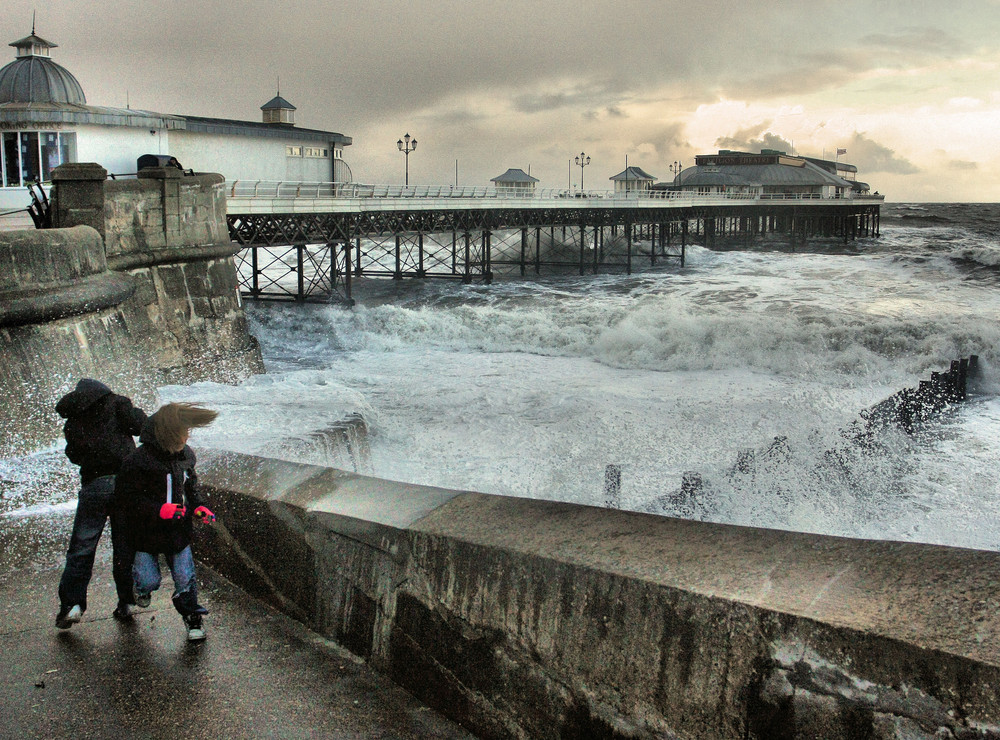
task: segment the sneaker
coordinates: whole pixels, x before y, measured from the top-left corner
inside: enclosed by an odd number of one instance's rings
[[[74,605],[68,608],[62,607],[59,612],[56,619],[56,626],[60,629],[70,629],[72,625],[81,621],[83,611],[79,605]]]
[[[112,613],[113,618],[122,622],[129,622],[133,621],[134,615],[134,605],[130,604],[124,604],[120,603]]]
[[[137,593],[135,597],[135,605],[141,608],[146,608],[150,606],[151,600],[151,594],[147,593],[145,594]]]
[[[184,617],[184,621],[188,629],[188,641],[200,641],[206,639],[206,633],[203,627],[202,618],[202,614],[192,614]]]

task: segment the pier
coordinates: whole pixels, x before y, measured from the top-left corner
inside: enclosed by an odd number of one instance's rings
[[[697,193],[676,191],[649,191],[622,193],[545,190],[527,194],[480,187],[384,186],[328,183],[238,182],[226,183],[230,237],[241,247],[237,260],[244,296],[261,299],[352,303],[352,279],[362,277],[401,279],[431,278],[490,283],[495,275],[539,275],[546,272],[623,273],[661,264],[684,265],[687,244],[694,238],[712,248],[723,243],[746,245],[767,234],[783,235],[792,247],[813,238],[839,238],[846,241],[879,235],[881,197],[824,199],[812,194]]]

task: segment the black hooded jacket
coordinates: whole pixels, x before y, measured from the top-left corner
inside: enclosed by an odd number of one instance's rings
[[[135,550],[155,554],[175,554],[191,544],[193,512],[201,504],[195,470],[196,459],[193,450],[186,445],[179,453],[168,452],[157,444],[151,423],[146,423],[141,432],[139,448],[128,457],[117,476],[113,498],[113,509],[124,522]],[[180,520],[164,520],[159,517],[161,505],[168,502],[168,492],[172,502],[186,506],[186,516]]]
[[[143,411],[133,406],[129,398],[111,392],[110,388],[97,380],[81,379],[75,389],[61,398],[56,406],[57,413],[67,420],[64,425],[64,434],[67,442],[65,451],[69,460],[80,467],[81,479],[84,485],[101,476],[117,474],[122,462],[137,448],[132,437],[139,434],[147,417]]]

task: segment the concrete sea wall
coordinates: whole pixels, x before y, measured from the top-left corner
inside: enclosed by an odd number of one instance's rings
[[[1000,738],[1000,554],[906,543],[876,542],[712,524],[560,503],[501,497],[403,484],[331,469],[234,454],[202,451],[201,476],[220,525],[199,528],[198,554],[238,583],[368,660],[429,704],[487,738]]]
[[[93,164],[69,164],[53,172],[52,217],[55,229],[0,232],[0,352],[0,456],[22,454],[56,441],[62,425],[54,410],[55,401],[82,377],[95,377],[150,409],[159,385],[207,380],[233,382],[263,370],[259,348],[247,329],[226,222],[223,177],[214,174],[185,176],[179,170],[150,169],[137,180],[108,181],[105,169]]]

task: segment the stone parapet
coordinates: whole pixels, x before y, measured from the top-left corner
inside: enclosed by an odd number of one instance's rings
[[[91,226],[103,236],[105,232],[105,198],[104,185],[109,172],[97,163],[68,163],[56,167],[52,172],[53,193],[52,206],[52,228],[65,228],[81,225]],[[56,192],[62,192],[61,198],[55,199]]]
[[[104,169],[94,165],[63,165],[54,171],[53,207],[63,222],[82,210],[66,207],[82,200],[101,204],[100,232],[104,238],[104,253],[108,268],[128,276],[136,285],[135,297],[124,307],[130,324],[143,328],[144,339],[156,365],[171,383],[204,380],[231,382],[264,370],[259,347],[249,333],[239,294],[239,283],[233,256],[239,248],[229,240],[223,176],[216,174],[186,174],[176,167],[142,168],[136,179],[100,180],[101,198],[90,193],[94,183],[84,177],[97,177]]]
[[[0,327],[44,322],[85,313],[89,313],[119,305],[135,292],[135,281],[129,276],[108,271],[100,233],[87,225],[72,228],[0,233],[0,263],[7,267],[0,275]]]
[[[523,738],[1000,738],[1000,554],[909,543],[867,541],[722,525],[544,501],[500,497],[403,484],[322,468],[230,453],[201,452],[201,476],[220,527],[200,529],[196,552],[239,583],[370,661],[419,697],[485,738]]]
[[[141,170],[136,180],[117,180],[106,183],[105,220],[106,251],[109,264],[115,269],[124,269],[186,259],[231,256],[237,251],[230,241],[226,219],[224,178],[217,174],[186,175],[177,168],[148,168]]]

